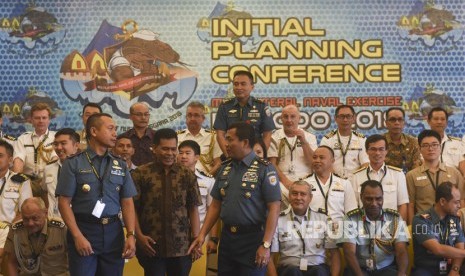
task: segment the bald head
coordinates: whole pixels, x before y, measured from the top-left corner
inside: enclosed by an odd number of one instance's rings
[[[47,220],[47,209],[43,200],[37,197],[33,197],[25,200],[21,207],[21,214],[24,225],[29,233],[36,233],[41,232]]]
[[[33,197],[26,199],[23,203],[21,207],[21,212],[25,212],[24,211],[36,209],[37,210],[46,210],[46,207],[44,201],[40,198],[36,197]]]
[[[281,118],[283,126],[284,131],[287,133],[292,135],[293,131],[297,130],[299,124],[300,118],[300,114],[299,109],[297,106],[293,105],[286,105],[282,110]]]

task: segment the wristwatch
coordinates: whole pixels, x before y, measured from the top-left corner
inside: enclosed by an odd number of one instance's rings
[[[126,238],[129,238],[130,236],[134,236],[135,239],[135,231],[127,231]]]
[[[269,249],[271,247],[271,243],[266,241],[264,241],[263,240],[262,245],[265,249]]]

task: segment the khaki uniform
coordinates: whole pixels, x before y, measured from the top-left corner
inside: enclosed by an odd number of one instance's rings
[[[434,173],[429,172],[431,179],[431,181],[427,174],[428,168],[424,165],[421,166],[408,172],[406,177],[410,203],[415,203],[415,213],[428,210],[435,202],[435,195],[436,187],[440,184],[447,181],[458,185],[459,191],[464,191],[464,184],[462,175],[456,168],[447,166],[443,163],[440,163],[438,172]],[[465,193],[461,192],[461,199],[465,198]],[[439,172],[439,178],[436,177]],[[435,188],[432,187],[434,183]],[[436,184],[436,179],[438,180]]]
[[[386,133],[382,135],[387,139],[387,148],[388,152],[385,159],[386,164],[396,167],[400,168],[406,173],[411,170],[421,165],[421,160],[420,151],[418,143],[417,138],[407,134],[402,133],[401,138],[401,142],[398,146],[392,142],[390,135]]]
[[[47,220],[41,232],[37,235],[33,234],[29,235],[27,230],[22,221],[19,221],[12,225],[12,231],[8,234],[8,238],[5,247],[5,252],[16,255],[19,266],[21,271],[19,275],[34,275],[49,276],[47,275],[63,276],[70,275],[68,271],[68,260],[66,234],[66,228],[64,223],[59,220]],[[38,253],[39,257],[33,257]]]

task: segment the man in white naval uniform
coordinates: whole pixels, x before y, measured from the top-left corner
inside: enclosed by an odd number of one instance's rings
[[[352,126],[355,122],[355,112],[352,106],[345,105],[341,105],[336,108],[335,115],[335,120],[338,128],[330,132],[323,137],[319,145],[325,145],[333,149],[335,156],[335,162],[333,168],[334,172],[344,178],[349,178],[353,173],[357,169],[368,164],[368,157],[364,148],[365,140],[365,136],[358,132],[352,130]]]
[[[387,152],[387,139],[382,135],[376,134],[368,137],[366,141],[365,146],[370,162],[369,166],[365,168],[362,168],[355,172],[351,179],[351,182],[360,208],[362,206],[362,202],[360,196],[361,187],[364,182],[368,180],[375,180],[381,183],[384,193],[383,195],[384,199],[382,208],[384,209],[389,208],[398,211],[402,218],[407,222],[408,206],[409,200],[406,179],[402,169],[385,164],[385,160]]]
[[[300,128],[299,129],[300,113],[298,108],[294,105],[288,105],[282,109],[281,119],[283,128],[275,130],[272,135],[270,147],[268,153],[268,158],[277,170],[280,181],[282,198],[281,210],[286,210],[289,204],[288,195],[289,186],[294,182],[312,173],[311,166],[314,150],[318,147],[316,136]]]

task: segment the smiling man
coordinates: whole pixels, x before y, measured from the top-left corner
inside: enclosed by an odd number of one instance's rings
[[[156,161],[138,167],[132,174],[138,194],[135,198],[137,217],[136,229],[137,243],[137,257],[139,262],[144,269],[146,275],[161,275],[188,276],[192,265],[192,260],[188,252],[189,244],[192,239],[198,236],[200,225],[198,206],[202,205],[197,179],[193,172],[188,168],[176,163],[177,149],[177,136],[175,130],[165,128],[155,132],[152,149]]]

